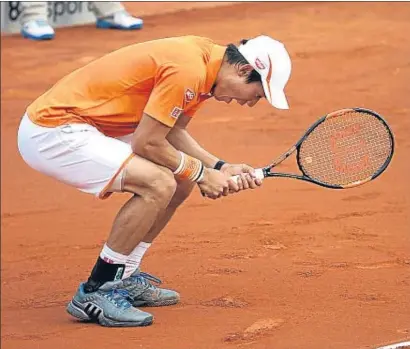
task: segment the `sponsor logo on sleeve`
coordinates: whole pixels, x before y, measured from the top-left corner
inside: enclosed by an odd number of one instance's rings
[[[185,93],[185,102],[188,103],[192,101],[195,97],[195,92],[188,88]]]
[[[179,118],[180,114],[181,115],[183,111],[183,109],[176,107],[174,107],[171,112],[170,116],[176,119]]]

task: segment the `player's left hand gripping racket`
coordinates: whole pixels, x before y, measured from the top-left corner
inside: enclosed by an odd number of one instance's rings
[[[345,189],[361,185],[378,177],[388,166],[392,158],[394,150],[394,138],[391,130],[386,121],[374,111],[361,108],[342,109],[328,114],[317,121],[294,146],[268,166],[255,170],[257,178],[274,177],[287,177],[307,181],[325,187],[335,189]],[[295,151],[298,166],[302,175],[277,172],[272,172],[272,169],[289,157]],[[233,177],[237,182],[237,175]]]

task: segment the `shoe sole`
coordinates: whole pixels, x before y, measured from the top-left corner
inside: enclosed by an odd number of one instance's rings
[[[51,40],[53,39],[55,35],[53,34],[46,34],[39,36],[34,36],[24,31],[22,31],[21,34],[24,38],[28,38],[29,39],[38,41],[47,40]]]
[[[96,322],[103,326],[108,327],[142,327],[151,325],[153,322],[153,316],[144,319],[140,321],[128,322],[117,321],[109,318],[104,315],[103,311],[100,311],[96,317],[91,317],[83,310],[81,305],[74,300],[72,300],[67,306],[66,310],[69,314],[78,319],[85,322]]]
[[[96,27],[100,29],[109,29],[128,30],[138,30],[143,28],[143,24],[139,24],[128,27],[125,27],[118,25],[106,22],[97,22]]]
[[[154,302],[144,301],[135,301],[131,304],[135,307],[154,307],[169,306],[177,304],[179,301],[179,299],[169,299],[171,300],[166,300]]]

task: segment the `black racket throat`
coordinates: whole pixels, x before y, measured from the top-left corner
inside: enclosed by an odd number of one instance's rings
[[[298,167],[302,174],[302,175],[280,172],[272,172],[273,169],[287,158],[296,151],[297,152],[296,156],[298,159],[299,147],[295,145],[294,149],[288,151],[282,161],[278,163],[273,167],[266,167],[262,169],[263,174],[265,178],[271,177],[271,178],[275,177],[280,178],[287,178],[296,179],[308,182],[329,188],[329,185],[325,183],[322,183],[311,178],[306,175],[301,167],[298,160],[297,165],[299,166]],[[343,189],[343,187],[342,187],[336,186],[338,187],[330,187],[333,189]],[[302,142],[300,141],[299,145]]]

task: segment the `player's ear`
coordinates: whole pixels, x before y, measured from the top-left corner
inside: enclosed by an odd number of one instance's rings
[[[244,77],[249,76],[254,68],[249,64],[246,64],[238,66],[238,76],[240,77]]]

